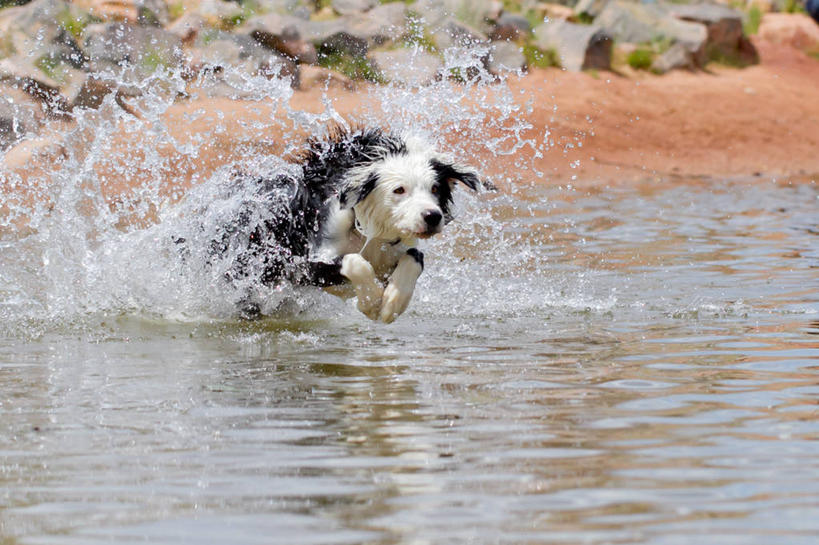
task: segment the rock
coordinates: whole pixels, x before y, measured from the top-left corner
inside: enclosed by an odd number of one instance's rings
[[[726,6],[714,4],[671,4],[670,9],[671,15],[685,21],[703,24],[707,30],[707,37],[706,53],[709,58],[725,58],[736,59],[750,64],[758,62],[758,54],[749,40],[743,34],[743,15],[740,11]]]
[[[535,42],[538,47],[543,50],[555,50],[560,60],[561,66],[567,70],[576,72],[587,69],[606,70],[610,69],[611,63],[611,54],[613,43],[612,37],[603,29],[596,25],[583,25],[562,21],[552,21],[539,26],[534,30]]]
[[[105,23],[88,26],[85,33],[85,50],[90,60],[91,72],[110,71],[117,73],[125,69],[127,73],[126,78],[142,79],[155,73],[157,69],[163,67],[173,69],[180,66],[183,58],[181,38],[160,28],[138,26],[125,23]]]
[[[406,5],[401,2],[394,2],[388,4],[380,5],[358,16],[352,16],[344,18],[346,32],[361,39],[367,40],[368,44],[374,47],[402,39],[407,33],[407,12]]]
[[[279,52],[300,63],[307,64],[315,64],[317,60],[317,51],[313,44],[304,40],[299,29],[302,23],[292,17],[273,14],[262,17],[256,17],[249,20],[241,31],[247,33],[255,40],[266,47]]]
[[[819,26],[808,16],[801,14],[771,13],[763,16],[758,33],[760,38],[774,43],[785,44],[803,51],[814,51],[819,50]]]
[[[203,16],[193,13],[186,13],[180,17],[165,29],[171,33],[178,37],[184,45],[190,45],[195,41],[202,31],[211,28]]]
[[[355,82],[351,79],[337,72],[322,67],[305,65],[300,67],[300,81],[299,90],[305,91],[316,87],[327,88],[337,88],[352,91],[356,88]]]
[[[525,37],[531,33],[531,26],[528,20],[521,15],[508,13],[503,13],[497,21],[495,26],[489,34],[489,39],[493,41],[514,41],[527,38]]]
[[[168,24],[170,20],[168,7],[164,0],[72,0],[74,4],[100,20],[109,22],[113,21],[156,26],[163,26]]]
[[[525,70],[527,67],[526,59],[522,52],[520,47],[515,43],[506,41],[496,41],[491,43],[488,57],[486,62],[487,70],[493,75],[498,76],[512,72],[515,73]]]
[[[235,20],[245,14],[242,6],[235,2],[230,2],[222,0],[202,0],[193,12],[202,16],[212,25],[217,26]]]
[[[32,63],[32,59],[26,56],[18,56],[0,60],[0,82],[13,86],[42,102],[51,114],[62,114],[68,110],[70,101],[85,79],[85,73],[81,71],[62,64],[44,69],[45,65],[37,66],[39,58]],[[69,98],[62,94],[67,93]]]
[[[599,25],[618,41],[641,43],[665,39],[669,40],[673,43],[681,43],[691,52],[698,66],[703,66],[706,61],[706,45],[708,34],[704,25],[680,20],[672,16],[666,7],[654,4],[641,4],[618,0],[610,0],[595,20],[595,24]]]
[[[476,45],[488,42],[488,37],[479,31],[466,25],[454,19],[449,19],[437,27],[437,28],[432,34],[433,41],[439,50],[445,50],[454,47],[472,47]]]
[[[78,68],[83,66],[86,59],[76,40],[89,20],[87,14],[60,0],[36,0],[26,5],[0,10],[0,58],[18,55],[39,58],[45,55]]]
[[[375,7],[379,4],[378,0],[332,0],[331,6],[335,12],[341,15],[358,15]]]
[[[200,39],[192,50],[192,56],[190,63],[195,73],[204,70],[224,72],[226,78],[238,77],[233,72],[254,76],[261,75],[267,77],[290,77],[292,87],[298,87],[298,70],[293,61],[283,58],[278,54],[260,45],[248,36],[219,31],[214,31],[206,40]]]
[[[418,0],[409,7],[414,12],[420,15],[423,20],[434,29],[439,26],[445,24],[449,19],[453,18],[475,29],[482,31],[490,31],[489,21],[496,16],[497,8],[492,0]]]
[[[369,49],[369,45],[367,41],[342,30],[331,35],[320,42],[319,47],[319,52],[324,55],[329,55],[336,54],[355,57],[365,57]]]
[[[270,13],[286,14],[294,16],[304,20],[309,20],[311,15],[312,11],[316,4],[314,0],[255,0],[258,12],[263,14]]]
[[[546,19],[545,23],[552,20],[569,20],[575,16],[575,10],[570,7],[560,4],[541,2],[536,5],[534,9],[540,19]]]
[[[13,86],[7,85],[0,85],[0,151],[7,149],[21,139],[38,131],[44,121],[46,112],[39,101],[33,99],[25,92]]]
[[[373,52],[370,57],[376,68],[387,81],[405,86],[416,87],[426,85],[440,78],[443,64],[440,58],[421,49],[395,49],[397,50]]]
[[[119,86],[117,82],[109,78],[105,78],[90,74],[86,79],[71,103],[71,109],[80,108],[95,109],[99,108],[106,96],[119,90]],[[131,93],[132,95],[138,93]]]
[[[603,10],[609,2],[609,0],[579,0],[574,8],[574,13],[578,15],[582,15],[584,14],[593,18],[597,17]]]
[[[651,70],[656,73],[663,74],[675,69],[685,69],[692,70],[696,68],[696,64],[692,54],[683,44],[677,43],[671,46],[668,50],[654,59],[651,65]]]

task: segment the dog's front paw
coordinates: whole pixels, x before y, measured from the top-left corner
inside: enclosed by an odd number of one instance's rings
[[[385,323],[391,323],[406,310],[412,298],[417,280],[423,270],[423,254],[412,248],[406,255],[402,257],[391,277],[388,286],[384,289],[379,318]]]
[[[357,298],[357,308],[371,320],[377,320],[382,303],[383,290],[376,279],[372,265],[359,254],[347,254],[342,258],[341,274],[351,281],[355,289]]]

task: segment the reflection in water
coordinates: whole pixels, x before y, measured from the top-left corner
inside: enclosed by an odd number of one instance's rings
[[[498,195],[482,205],[493,217],[458,224],[456,235],[429,247],[429,264],[408,314],[392,327],[368,323],[345,304],[317,293],[318,311],[255,323],[179,323],[152,317],[92,315],[73,325],[39,325],[38,334],[0,336],[0,543],[402,543],[807,543],[814,543],[819,529],[819,390],[817,192],[814,187],[716,185],[710,190],[678,188]]]

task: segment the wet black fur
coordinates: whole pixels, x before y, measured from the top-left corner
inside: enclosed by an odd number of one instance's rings
[[[259,274],[259,281],[267,285],[273,285],[284,280],[301,285],[331,286],[347,281],[340,273],[342,255],[330,263],[309,261],[311,249],[319,247],[323,239],[333,233],[325,233],[325,224],[335,198],[343,208],[349,208],[361,201],[376,187],[378,180],[374,174],[359,187],[345,188],[345,176],[350,169],[379,161],[390,155],[407,154],[404,139],[375,128],[347,130],[336,127],[326,138],[309,140],[306,149],[295,159],[302,167],[301,176],[282,175],[270,178],[240,179],[256,189],[256,199],[269,204],[269,212],[260,223],[254,221],[248,207],[242,210],[235,221],[225,226],[222,233],[210,244],[213,255],[223,255],[232,244],[240,244],[237,258],[228,275],[231,279],[245,278],[252,274]],[[449,179],[457,179],[476,190],[480,181],[473,174],[456,171],[453,166],[434,160],[430,163],[437,176],[439,204],[447,222],[451,219],[452,194]],[[413,249],[413,256],[423,267],[423,253]],[[251,270],[260,263],[262,270]]]

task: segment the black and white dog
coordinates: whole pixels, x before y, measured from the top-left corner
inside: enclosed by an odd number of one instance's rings
[[[214,253],[235,256],[228,275],[234,279],[253,277],[268,286],[283,282],[327,287],[351,285],[357,298],[358,309],[371,319],[390,323],[407,308],[424,265],[422,253],[415,248],[417,241],[438,234],[451,218],[453,188],[457,181],[476,191],[481,184],[474,170],[456,163],[421,138],[388,133],[374,128],[349,130],[334,128],[326,138],[309,140],[304,152],[297,157],[295,174],[251,179],[253,201],[268,209],[261,217],[245,209],[212,245]],[[250,316],[258,313],[258,306],[249,301],[243,301],[243,315]]]

